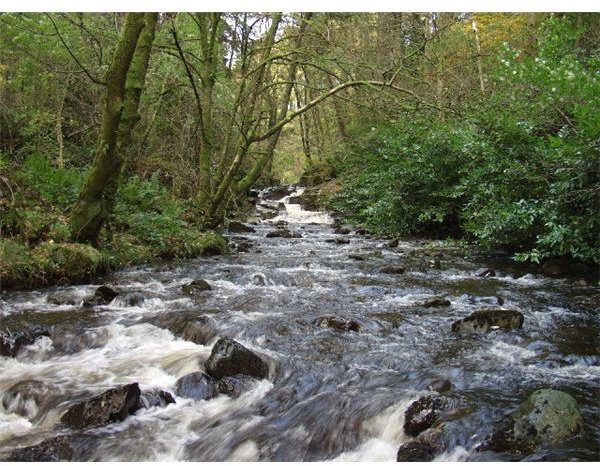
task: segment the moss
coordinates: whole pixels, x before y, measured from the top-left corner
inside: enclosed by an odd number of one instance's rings
[[[203,256],[208,256],[224,254],[228,252],[228,246],[226,240],[220,235],[212,231],[205,232],[196,234],[194,239],[189,243],[191,255],[196,256],[198,255]]]
[[[92,246],[85,244],[45,242],[36,247],[32,252],[33,258],[40,268],[43,273],[45,280],[63,282],[80,281],[95,275],[96,273],[101,272],[105,263],[102,253]]]
[[[0,239],[0,283],[3,288],[12,287],[19,283],[34,270],[33,266],[34,264],[28,247],[21,243],[7,239]]]

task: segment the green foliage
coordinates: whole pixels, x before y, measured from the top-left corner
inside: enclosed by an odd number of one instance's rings
[[[586,261],[600,262],[600,175],[598,165],[600,158],[600,87],[596,71],[597,57],[586,58],[577,53],[578,32],[570,22],[550,18],[544,25],[539,54],[535,57],[523,57],[521,52],[506,48],[496,71],[494,92],[475,104],[467,119],[442,122],[413,119],[391,127],[377,129],[348,148],[348,155],[339,161],[345,180],[345,188],[335,201],[337,207],[352,212],[355,221],[362,222],[375,231],[393,233],[422,233],[439,230],[440,226],[459,227],[467,235],[486,247],[508,246],[517,251],[516,259],[536,261],[555,256],[567,256]]]
[[[54,165],[46,158],[39,154],[31,154],[25,161],[20,171],[19,178],[25,185],[34,190],[48,202],[62,209],[68,209],[77,198],[84,175],[81,171],[71,168],[59,168]]]

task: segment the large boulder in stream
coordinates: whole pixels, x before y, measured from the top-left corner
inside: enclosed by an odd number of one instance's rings
[[[9,453],[9,455],[3,458],[2,461],[25,462],[48,462],[71,461],[74,453],[70,436],[57,436],[45,440],[37,444],[30,446],[17,449]]]
[[[83,305],[86,307],[91,307],[99,305],[106,305],[110,303],[113,299],[119,296],[119,292],[107,286],[101,284],[95,291],[93,297],[90,297],[83,300]]]
[[[215,321],[211,317],[204,315],[199,315],[193,310],[188,312],[183,312],[160,314],[149,319],[149,323],[161,328],[168,330],[176,336],[183,339],[197,344],[204,345],[214,338],[217,332],[217,326]]]
[[[379,270],[381,272],[379,273],[392,274],[402,274],[405,272],[405,268],[401,266],[388,265],[383,267]]]
[[[517,410],[500,423],[484,447],[498,452],[505,451],[526,454],[532,453],[539,446],[551,446],[558,445],[574,438],[583,431],[583,421],[576,400],[569,394],[553,389],[541,389],[535,391],[524,401],[520,404]]]
[[[254,228],[244,224],[242,222],[236,221],[230,221],[227,227],[230,233],[252,233],[256,231]]]
[[[212,377],[200,371],[198,371],[185,375],[177,380],[175,387],[175,394],[180,397],[185,398],[189,398],[197,400],[207,400],[215,397],[219,395],[218,385],[218,381]]]
[[[205,280],[201,279],[196,279],[189,283],[181,286],[181,291],[188,295],[193,295],[200,292],[212,290],[212,287]]]
[[[298,233],[293,233],[291,232],[287,229],[283,228],[279,228],[279,229],[267,233],[266,237],[269,238],[301,238],[302,236]]]
[[[269,372],[267,363],[258,355],[241,344],[229,338],[220,338],[213,347],[211,354],[205,364],[206,372],[217,379],[221,379],[228,376],[242,375],[246,375],[261,379],[266,378]]]
[[[490,309],[476,311],[469,316],[453,323],[452,328],[452,332],[469,333],[477,333],[482,334],[492,330],[500,329],[503,330],[509,330],[523,327],[524,317],[521,312],[514,310],[506,310],[502,309],[498,310]]]
[[[442,439],[443,430],[439,428],[430,428],[419,434],[417,438],[401,445],[397,453],[397,462],[431,462],[437,455],[443,451],[446,447]]]
[[[97,396],[87,400],[79,402],[72,406],[65,412],[61,418],[61,422],[68,427],[79,429],[99,427],[115,422],[120,422],[135,411],[139,405],[140,391],[138,383],[134,383],[109,390]]]
[[[408,435],[415,436],[433,426],[435,422],[439,420],[442,413],[451,406],[449,399],[442,396],[428,395],[420,398],[410,405],[405,412],[404,430]]]
[[[312,321],[312,324],[321,327],[327,327],[342,331],[353,331],[358,332],[361,330],[361,326],[358,322],[340,317],[336,316],[320,316]]]

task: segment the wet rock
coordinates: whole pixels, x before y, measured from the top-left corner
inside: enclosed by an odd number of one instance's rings
[[[210,375],[218,379],[229,376],[239,375],[247,375],[261,379],[268,377],[268,367],[265,361],[255,353],[234,340],[227,338],[220,338],[214,346],[210,356],[205,364],[206,372]]]
[[[357,228],[355,231],[356,234],[359,235],[363,236],[368,234],[368,231],[364,228]]]
[[[423,432],[415,439],[401,445],[397,453],[397,462],[428,462],[433,460],[435,456],[444,451],[446,447],[442,439],[442,429],[436,428],[430,428]]]
[[[230,232],[233,233],[252,233],[256,231],[255,229],[238,221],[230,221],[227,227]]]
[[[4,391],[0,397],[1,404],[5,411],[9,413],[14,413],[32,420],[36,419],[41,410],[55,399],[59,392],[58,387],[50,383],[39,380],[24,380],[13,385]]]
[[[198,400],[206,400],[218,396],[218,382],[212,377],[202,372],[198,371],[185,375],[177,380],[175,387],[175,394],[180,397]]]
[[[431,427],[439,418],[441,412],[448,407],[448,400],[444,397],[432,395],[427,395],[412,403],[405,412],[404,431],[409,435],[416,436],[421,432]]]
[[[8,327],[4,330],[0,331],[0,356],[15,357],[20,351],[23,348],[34,343],[39,338],[43,336],[50,336],[50,332],[48,328],[35,325],[30,325],[18,330],[11,331]]]
[[[73,456],[73,448],[71,442],[70,436],[59,436],[50,438],[32,446],[17,449],[11,452],[7,457],[3,458],[3,461],[28,462],[47,462],[70,461]]]
[[[285,228],[288,224],[288,222],[284,220],[280,220],[276,222],[275,221],[274,226],[280,229],[285,229]]]
[[[380,269],[380,273],[393,274],[401,274],[405,272],[405,268],[400,266],[396,266],[390,265],[389,266],[385,266]]]
[[[93,297],[87,298],[83,300],[83,305],[86,307],[91,307],[99,305],[107,305],[115,298],[119,295],[119,292],[107,286],[103,285],[96,289]]]
[[[496,276],[496,272],[494,269],[488,268],[482,268],[475,271],[475,275],[479,277],[494,277]]]
[[[211,317],[204,315],[198,315],[197,311],[190,311],[188,312],[182,312],[166,314],[160,314],[150,319],[149,322],[158,327],[166,329],[178,337],[196,344],[204,345],[214,338],[217,332],[217,326],[215,322]]]
[[[170,404],[176,404],[175,400],[172,394],[166,391],[162,390],[152,390],[148,391],[145,391],[141,393],[137,404],[134,409],[134,411],[141,409],[148,409],[154,407],[164,407]]]
[[[523,327],[524,317],[521,312],[514,310],[482,310],[476,311],[469,316],[453,323],[452,328],[452,332],[471,333],[478,333],[482,334],[494,329],[509,330]]]
[[[138,405],[140,396],[140,390],[137,382],[117,388],[111,389],[93,398],[75,404],[66,411],[61,418],[61,422],[68,427],[81,429],[99,427],[115,422],[119,422],[125,419],[128,415],[133,413]]]
[[[439,393],[447,392],[447,391],[451,390],[452,386],[451,381],[447,379],[436,379],[432,380],[428,387],[430,390],[435,391]]]
[[[188,295],[192,295],[200,292],[212,290],[212,287],[205,280],[201,279],[197,279],[189,283],[181,286],[181,291]]]
[[[386,245],[389,248],[394,248],[398,247],[399,243],[399,241],[397,238],[388,242]]]
[[[361,325],[357,322],[352,320],[348,320],[341,317],[333,316],[321,316],[312,321],[312,324],[322,327],[327,327],[343,331],[352,331],[359,332],[361,329]]]
[[[435,297],[426,300],[420,304],[423,307],[429,308],[434,307],[444,307],[451,306],[451,302],[448,299],[439,297]]]
[[[267,280],[264,274],[258,273],[257,273],[252,276],[252,283],[257,286],[266,286],[267,284]]]
[[[230,376],[222,378],[218,383],[218,391],[223,394],[236,398],[249,389],[256,381],[256,379],[249,376],[239,375],[237,376]]]
[[[83,300],[73,292],[67,291],[58,291],[48,295],[46,299],[48,303],[56,305],[77,305]]]
[[[277,216],[279,214],[276,212],[264,212],[260,214],[260,218],[263,220],[269,220]]]
[[[294,191],[294,188],[287,186],[275,186],[277,187],[272,187],[265,190],[262,194],[262,198],[268,200],[278,201],[282,199],[289,194]]]
[[[324,241],[328,243],[339,244],[349,244],[350,242],[351,241],[347,238],[333,238],[331,239],[327,239]]]
[[[345,227],[341,227],[339,226],[334,229],[334,233],[344,235],[350,234],[351,230]]]
[[[118,297],[117,301],[124,306],[131,307],[136,306],[140,306],[145,300],[145,295],[139,292],[131,292],[125,294]]]
[[[541,389],[535,391],[518,407],[516,411],[501,422],[492,435],[486,445],[487,449],[499,452],[504,451],[527,454],[533,452],[539,446],[552,446],[560,444],[572,439],[583,432],[583,421],[576,400],[568,394],[557,390],[549,389]]]
[[[285,238],[292,238],[293,236],[291,232],[289,230],[285,229],[280,229],[267,233],[266,237],[269,238],[278,238],[276,237]]]
[[[439,258],[435,258],[428,261],[428,267],[430,268],[437,269],[441,269],[441,262]]]
[[[364,261],[365,259],[365,257],[360,255],[355,254],[351,254],[347,257],[350,259],[360,261]]]

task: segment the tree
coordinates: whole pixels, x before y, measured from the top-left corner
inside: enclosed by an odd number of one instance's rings
[[[133,130],[139,118],[137,112],[140,98],[143,88],[158,15],[154,13],[128,13],[121,38],[118,44],[112,61],[106,75],[106,93],[104,110],[96,155],[91,172],[85,182],[78,199],[71,213],[70,222],[72,237],[77,242],[96,242],[101,229],[113,207],[120,174],[125,158],[125,152]]]

